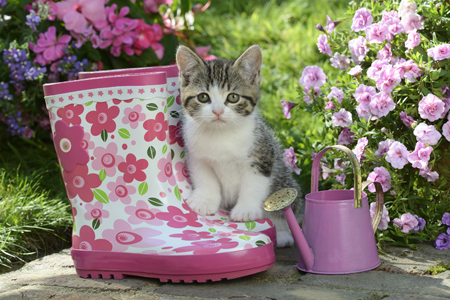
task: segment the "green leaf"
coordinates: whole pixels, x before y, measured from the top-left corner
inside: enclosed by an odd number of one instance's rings
[[[174,96],[170,96],[167,100],[167,107],[171,107],[174,103],[175,102],[175,98]],[[175,112],[176,114],[176,111],[172,111]]]
[[[152,159],[154,159],[156,155],[156,149],[152,146],[150,146],[147,151],[147,155]]]
[[[92,222],[92,228],[95,230],[99,228],[100,224],[101,224],[99,219],[94,219]]]
[[[180,202],[181,200],[181,194],[177,185],[174,190],[175,195]]]
[[[167,112],[167,104],[164,108],[164,114],[168,113]]]
[[[267,244],[263,241],[261,240],[257,240],[259,241],[256,241],[256,246],[260,247],[261,246],[265,245]]]
[[[89,101],[91,102],[88,102],[83,105],[88,106],[89,106],[93,104],[93,101]]]
[[[76,232],[76,224],[77,223],[73,222],[73,232]]]
[[[213,228],[209,228],[208,230],[212,233],[215,233],[217,231]]]
[[[167,145],[164,145],[162,149],[162,153],[165,154],[166,153],[168,149]]]
[[[101,139],[105,142],[107,141],[108,137],[108,131],[107,133],[106,129],[103,129],[101,133]]]
[[[130,133],[127,129],[123,128],[121,129],[120,130],[119,128],[118,133],[120,136],[121,137],[125,139],[129,139],[131,137]]]
[[[173,160],[175,155],[175,153],[173,149],[171,149],[171,160]]]
[[[106,172],[103,168],[99,173],[99,177],[100,181],[104,181],[106,178]]]
[[[138,190],[140,196],[141,194],[141,196],[145,194],[145,192],[146,194],[148,190],[148,186],[147,182],[143,182],[139,185]]]
[[[154,111],[158,109],[158,108],[157,104],[153,103],[150,103],[146,105],[146,108],[150,111]]]
[[[155,198],[152,197],[148,199],[149,203],[153,205],[154,206],[164,206],[163,202],[160,200],[156,198]]]
[[[178,112],[176,111],[171,111],[170,113],[171,117],[175,118],[179,118],[180,116]]]
[[[96,200],[102,203],[107,204],[109,203],[109,199],[106,193],[103,191],[99,189],[94,189],[93,191],[94,197]]]
[[[239,236],[239,238],[245,241],[249,241],[251,238],[251,237],[243,235]]]
[[[256,223],[254,222],[245,222],[245,225],[248,231],[252,231],[256,226]]]
[[[180,154],[180,158],[183,159],[185,155],[185,153],[183,150]]]

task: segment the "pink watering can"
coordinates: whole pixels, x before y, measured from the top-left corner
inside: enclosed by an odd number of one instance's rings
[[[283,210],[297,247],[300,253],[297,268],[302,271],[323,274],[341,274],[362,272],[375,268],[380,265],[374,234],[381,219],[383,200],[382,186],[377,182],[373,182],[376,188],[376,212],[371,223],[367,195],[361,191],[371,182],[362,183],[360,166],[356,157],[349,148],[339,145],[324,148],[314,159],[312,169],[311,192],[305,196],[305,206],[303,224],[303,231],[299,226],[290,206],[298,194],[295,189],[283,189],[271,195],[264,203],[264,209],[268,211]],[[354,190],[336,190],[318,191],[319,169],[321,159],[327,150],[333,148],[341,150],[350,158],[354,172]]]

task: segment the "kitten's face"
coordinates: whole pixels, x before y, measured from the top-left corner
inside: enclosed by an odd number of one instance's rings
[[[204,124],[211,128],[218,127],[238,125],[246,118],[250,116],[255,109],[259,95],[260,69],[260,48],[254,45],[235,61],[222,60],[206,61],[201,60],[198,56],[186,47],[180,47],[177,54],[177,59],[180,69],[181,97],[182,105],[185,112],[198,124]]]

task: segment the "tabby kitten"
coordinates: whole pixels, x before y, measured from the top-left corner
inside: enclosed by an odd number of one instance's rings
[[[260,72],[262,61],[262,53],[258,45],[249,47],[236,61],[218,59],[211,61],[204,61],[188,48],[183,46],[179,47],[176,55],[180,73],[181,99],[184,115],[183,136],[188,157],[187,161],[191,179],[195,188],[187,201],[192,210],[201,215],[215,214],[219,208],[231,210],[230,218],[234,221],[251,221],[268,217],[273,221],[277,231],[277,242],[279,248],[293,244],[293,239],[282,212],[264,212],[262,203],[275,191],[285,188],[295,188],[300,192],[292,207],[297,216],[303,209],[304,202],[301,198],[300,189],[284,162],[282,152],[272,133],[259,114],[256,106],[259,99]]]

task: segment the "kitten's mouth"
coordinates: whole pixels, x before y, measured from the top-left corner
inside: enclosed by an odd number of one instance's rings
[[[215,123],[225,123],[225,121],[221,119],[220,118],[219,116],[218,118],[213,120],[212,122]]]

